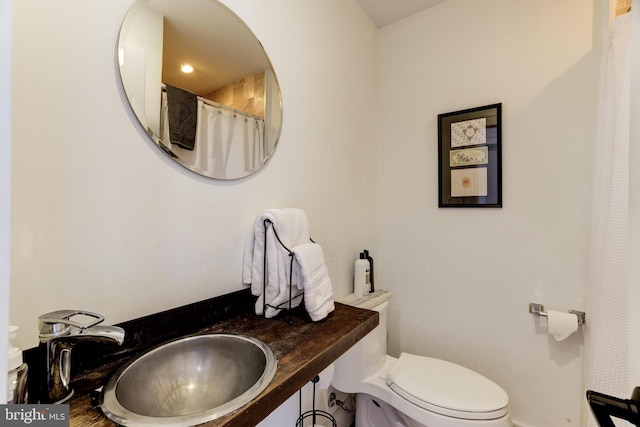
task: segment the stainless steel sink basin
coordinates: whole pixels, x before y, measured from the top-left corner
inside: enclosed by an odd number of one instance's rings
[[[212,420],[234,411],[250,401],[266,388],[274,376],[277,365],[276,357],[267,345],[257,339],[239,335],[212,334],[184,338],[164,344],[149,351],[129,362],[115,372],[103,389],[101,397],[101,408],[106,416],[121,425],[156,425],[189,426]]]

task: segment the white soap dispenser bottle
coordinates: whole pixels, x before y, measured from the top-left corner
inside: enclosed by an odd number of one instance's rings
[[[17,335],[18,326],[9,325],[9,342],[7,362],[8,373],[7,384],[7,404],[24,404],[28,403],[27,381],[28,369],[27,364],[23,362],[22,353],[20,349],[14,346],[15,339]]]
[[[359,258],[355,261],[354,272],[354,293],[356,297],[360,298],[368,295],[370,287],[370,266],[369,262],[366,258],[364,253],[360,253]]]

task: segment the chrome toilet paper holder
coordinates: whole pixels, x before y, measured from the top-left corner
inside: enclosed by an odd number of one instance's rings
[[[529,312],[537,317],[546,317],[549,315],[545,311],[544,305],[536,303],[529,303]],[[577,316],[578,320],[578,325],[584,325],[586,321],[586,316],[585,312],[580,311],[576,310],[569,310],[568,312]]]

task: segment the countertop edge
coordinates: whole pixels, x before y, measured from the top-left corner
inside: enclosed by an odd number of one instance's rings
[[[325,347],[323,351],[310,358],[303,367],[278,386],[278,399],[272,399],[274,390],[268,390],[248,404],[241,408],[241,412],[224,424],[208,423],[202,425],[207,426],[214,426],[223,425],[227,427],[244,427],[257,424],[308,383],[355,344],[376,327],[379,323],[378,313],[367,310],[363,310],[367,313],[361,316],[361,327],[354,329],[343,335],[333,345]],[[357,308],[340,304],[350,310],[362,310]]]

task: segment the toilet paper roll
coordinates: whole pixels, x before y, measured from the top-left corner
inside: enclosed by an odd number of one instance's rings
[[[328,389],[333,379],[334,371],[334,364],[331,364],[324,370],[319,374],[319,378],[318,385],[320,389]]]
[[[576,314],[554,311],[550,310],[547,312],[548,318],[548,332],[554,337],[556,341],[561,341],[567,338],[576,331],[578,330],[578,318]]]

